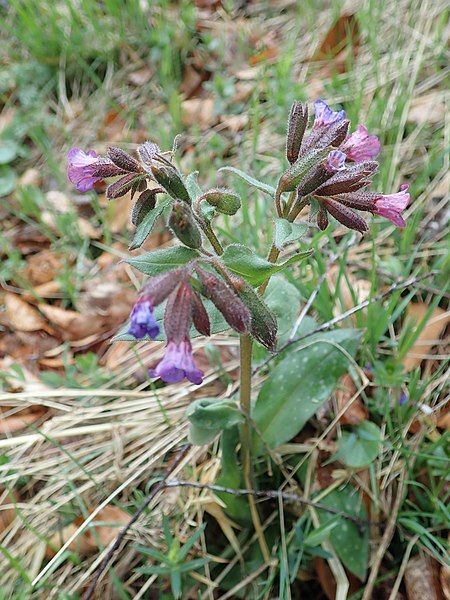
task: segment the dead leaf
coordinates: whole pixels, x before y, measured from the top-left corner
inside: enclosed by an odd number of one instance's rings
[[[211,127],[216,121],[216,117],[214,107],[214,102],[213,98],[193,98],[182,101],[181,105],[182,113],[182,121],[184,125],[189,126],[196,125],[202,130]]]
[[[40,186],[42,182],[41,172],[35,168],[29,168],[22,174],[19,180],[19,184],[23,186],[27,186],[31,185],[36,186]]]
[[[258,64],[269,60],[273,60],[277,58],[279,51],[278,46],[273,45],[266,48],[260,52],[250,57],[249,62],[250,65],[254,66]]]
[[[443,600],[444,597],[442,593],[439,578],[439,567],[437,561],[427,556],[423,556],[417,555],[409,560],[406,568],[404,578],[407,595],[408,600]]]
[[[368,411],[360,397],[357,397],[345,411],[339,419],[339,422],[344,425],[355,425],[362,422],[368,418]],[[341,379],[335,394],[337,408],[339,412],[346,406],[351,399],[356,394],[357,390],[353,380],[349,374],[345,374]]]
[[[99,511],[92,523],[92,527],[86,529],[69,545],[69,549],[83,556],[89,555],[94,552],[100,547],[106,547],[116,538],[122,527],[129,523],[131,516],[116,506],[108,506]],[[53,557],[62,546],[78,529],[84,521],[83,517],[79,517],[71,524],[65,527],[58,532],[51,538],[45,555],[49,558]]]
[[[6,293],[4,299],[5,297],[6,314],[13,329],[24,332],[29,332],[48,329],[45,321],[37,309],[31,306],[18,295],[11,293]]]
[[[345,274],[341,273],[339,277],[339,267],[334,266],[327,271],[327,280],[331,293],[337,295],[340,306],[336,303],[334,309],[334,315],[337,316],[350,309],[369,298],[371,290],[371,285],[370,281],[364,279],[356,278],[353,274],[349,272]],[[357,320],[357,315],[351,315],[350,320],[355,324]],[[340,288],[337,290],[337,285]]]
[[[128,81],[133,85],[137,87],[141,87],[150,81],[154,74],[154,70],[147,66],[133,72],[128,75]]]
[[[425,357],[429,354],[433,347],[438,341],[441,335],[450,321],[450,312],[447,312],[437,306],[431,314],[417,339],[403,360],[403,364],[405,371],[409,372],[421,364]],[[413,322],[418,325],[423,319],[429,307],[426,303],[410,303],[407,308],[406,315],[405,324]]]
[[[445,98],[445,94],[443,90],[436,90],[413,99],[411,103],[407,118],[409,122],[419,125],[428,124],[433,125],[445,122],[446,111]]]
[[[60,213],[68,212],[72,210],[73,204],[69,197],[61,191],[48,191],[45,195],[47,201],[51,208]]]
[[[224,115],[220,117],[220,123],[226,128],[235,133],[240,131],[245,128],[249,121],[248,115],[244,114],[240,115]]]
[[[11,505],[19,501],[19,496],[18,492],[14,490],[6,492],[5,488],[1,487],[0,490],[0,494],[1,498],[0,503],[0,532],[4,532],[14,520],[16,516],[16,513],[13,507],[9,508],[2,508],[6,505]]]
[[[18,414],[8,416],[4,418],[0,416],[0,435],[7,436],[13,433],[24,429],[30,425],[42,419],[45,415],[47,411],[42,407],[33,407],[33,410],[26,410],[22,411]]]
[[[27,260],[27,266],[22,272],[22,274],[32,285],[37,286],[48,283],[53,280],[62,267],[62,263],[61,256],[47,249],[30,256]]]
[[[437,427],[450,431],[450,410],[449,408],[442,410],[439,415],[436,423]]]
[[[311,61],[323,60],[338,56],[346,46],[350,45],[356,48],[359,44],[359,30],[357,21],[353,13],[343,13],[328,30],[319,47],[311,58]]]

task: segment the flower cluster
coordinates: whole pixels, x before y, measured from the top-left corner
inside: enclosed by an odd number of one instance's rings
[[[159,378],[168,383],[176,383],[185,378],[196,384],[201,383],[203,374],[194,363],[190,338],[190,329],[192,324],[200,334],[210,336],[210,320],[202,299],[200,293],[212,301],[230,326],[239,333],[249,333],[251,319],[249,311],[232,288],[222,279],[213,273],[204,269],[194,261],[185,267],[172,270],[150,279],[142,290],[139,297],[130,314],[128,333],[136,339],[150,338],[155,339],[161,331],[154,315],[154,308],[167,300],[164,316],[164,325],[167,341],[166,351],[163,359],[157,366],[149,371],[151,377]]]
[[[315,117],[311,131],[305,136],[308,120],[308,108],[297,101],[293,104],[288,124],[286,155],[292,166],[280,177],[277,192],[278,211],[280,216],[288,216],[280,199],[283,192],[297,190],[297,205],[309,197],[318,201],[317,223],[322,230],[328,226],[328,213],[347,227],[363,232],[367,230],[367,223],[355,210],[366,211],[387,218],[399,227],[405,227],[405,222],[401,214],[409,202],[408,185],[403,184],[397,193],[385,195],[381,193],[366,190],[379,166],[375,160],[382,148],[376,135],[370,135],[365,125],[359,124],[355,132],[349,134],[349,123],[343,110],[334,112],[323,100],[316,100],[315,105]]]

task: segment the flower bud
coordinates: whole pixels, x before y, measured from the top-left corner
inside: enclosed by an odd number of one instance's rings
[[[292,191],[296,188],[308,172],[322,161],[328,152],[329,151],[321,149],[323,150],[313,150],[298,160],[284,172],[279,181],[277,190],[280,193]]]
[[[291,164],[295,163],[298,158],[302,141],[308,121],[308,109],[307,105],[303,105],[301,102],[295,101],[292,106],[288,122],[288,127],[286,147],[286,157]]]
[[[156,155],[160,153],[160,149],[154,142],[146,141],[145,143],[139,146],[138,151],[139,156],[144,165],[148,167],[152,167],[152,162]]]
[[[173,291],[180,283],[185,282],[190,273],[188,268],[183,267],[181,268],[173,269],[169,271],[150,278],[140,292],[140,298],[144,298],[150,300],[152,306],[157,306],[163,302]]]
[[[156,180],[167,192],[170,195],[174,198],[182,200],[190,204],[191,200],[187,190],[176,168],[168,164],[156,164],[153,161],[151,168],[151,172]]]
[[[345,154],[338,150],[334,150],[329,153],[325,162],[318,165],[311,170],[311,171],[300,184],[298,188],[298,196],[307,196],[313,192],[333,176],[335,173],[345,169]]]
[[[328,220],[328,216],[326,210],[322,207],[320,207],[318,212],[317,215],[317,224],[320,230],[324,231],[328,226],[329,222]]]
[[[192,212],[189,206],[184,202],[176,200],[173,206],[169,221],[169,225],[175,234],[182,243],[191,248],[197,249],[201,247],[202,243],[202,239],[200,230],[195,220]]]
[[[250,332],[253,337],[269,350],[273,352],[276,350],[277,323],[275,317],[260,297],[250,285],[246,282],[240,288],[239,295],[243,302],[250,312],[251,316],[251,321]]]
[[[164,192],[163,188],[155,188],[157,189],[146,190],[140,194],[133,207],[131,214],[131,221],[133,225],[138,226],[142,221],[147,214],[151,210],[155,207],[156,203],[156,197],[157,193]]]
[[[244,304],[236,293],[222,280],[215,275],[196,266],[196,270],[202,284],[202,290],[203,295],[210,299],[221,313],[229,325],[236,331],[241,334],[246,333],[250,330],[251,315],[248,309]]]
[[[134,173],[129,173],[113,183],[108,186],[106,193],[107,199],[113,199],[118,198],[124,195],[129,191],[130,191],[135,183],[137,178],[140,178]]]
[[[330,199],[323,200],[326,210],[342,224],[351,229],[357,230],[362,233],[368,230],[368,225],[362,217],[350,208],[345,206],[334,200]]]
[[[126,171],[131,172],[137,173],[141,172],[141,168],[137,160],[124,151],[120,148],[116,147],[110,147],[107,152],[108,156],[112,162],[120,168]]]
[[[208,314],[199,294],[193,291],[192,300],[192,318],[194,326],[201,335],[210,336],[211,333],[210,328],[210,320]]]
[[[241,206],[241,201],[239,196],[230,190],[224,189],[211,189],[201,196],[205,200],[212,206],[213,206],[221,213],[229,215],[233,215],[238,211]]]
[[[322,196],[332,196],[336,194],[346,193],[355,191],[365,186],[371,182],[367,179],[378,169],[378,164],[374,160],[369,162],[359,163],[349,166],[345,169],[337,172],[327,181],[315,191],[315,195]]]

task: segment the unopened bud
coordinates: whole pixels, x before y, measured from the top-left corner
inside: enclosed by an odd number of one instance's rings
[[[231,327],[239,333],[243,334],[249,332],[251,319],[250,312],[236,293],[221,279],[215,275],[196,266],[196,270],[202,284],[202,293],[211,300]]]
[[[187,190],[176,168],[167,164],[157,164],[153,161],[151,168],[151,172],[159,184],[164,187],[168,194],[174,198],[182,200],[190,204],[191,200]]]
[[[131,215],[131,221],[133,225],[138,226],[151,209],[152,211],[156,204],[156,197],[157,193],[165,191],[161,188],[157,188],[150,190],[146,190],[140,194],[133,207]]]
[[[174,292],[169,296],[166,307],[164,317],[164,325],[166,336],[168,341],[172,341],[178,344],[189,338],[189,331],[191,323],[191,305],[193,292],[190,286],[187,282],[182,282]]]
[[[127,172],[116,165],[108,159],[104,159],[100,158],[97,163],[91,166],[92,172],[92,176],[97,177],[103,178],[107,178],[125,174]]]
[[[315,166],[300,184],[298,188],[298,192],[299,196],[306,196],[312,193],[332,177],[337,172],[345,169],[345,161],[346,155],[338,150],[333,150],[328,155],[324,163]]]
[[[318,212],[317,215],[317,222],[319,229],[323,231],[327,228],[329,223],[328,218],[328,216],[326,210],[322,207],[320,207]]]
[[[112,162],[120,168],[124,170],[129,172],[138,173],[142,170],[137,160],[124,151],[120,148],[116,147],[110,147],[107,152],[108,156]]]
[[[194,326],[201,335],[210,336],[210,320],[208,314],[199,294],[193,291],[192,300],[192,318]]]
[[[253,337],[269,350],[273,352],[276,350],[277,322],[274,316],[261,298],[249,284],[245,283],[239,294],[243,302],[250,312],[251,316],[251,323],[250,332]]]
[[[292,106],[288,122],[288,127],[286,149],[286,157],[291,164],[295,163],[298,158],[302,141],[308,121],[308,107],[297,101],[295,101]]]
[[[156,155],[160,153],[160,149],[154,142],[146,141],[145,143],[139,146],[138,151],[139,156],[142,162],[148,167],[152,166],[152,162]]]
[[[201,196],[205,200],[212,206],[213,206],[221,213],[229,215],[233,215],[241,208],[241,201],[239,196],[230,190],[224,189],[211,189]]]
[[[134,173],[129,173],[123,177],[108,186],[106,193],[107,198],[110,199],[118,198],[124,195],[131,190],[133,186],[136,182],[136,178],[139,177]]]
[[[280,178],[278,185],[278,192],[280,193],[292,191],[296,188],[308,172],[322,161],[328,152],[327,150],[322,149],[320,150],[314,150],[302,157],[286,170]]]
[[[176,200],[173,206],[169,221],[169,225],[179,240],[185,245],[191,248],[197,249],[201,247],[202,243],[202,239],[200,230],[194,218],[192,211],[188,205],[184,202]]]
[[[175,269],[150,278],[140,292],[140,298],[148,299],[151,302],[152,306],[157,306],[163,302],[177,286],[179,283],[186,281],[189,275],[190,271],[187,267]]]
[[[350,208],[332,199],[322,200],[328,212],[342,224],[351,229],[357,230],[362,233],[368,230],[368,226],[365,220],[360,215]]]

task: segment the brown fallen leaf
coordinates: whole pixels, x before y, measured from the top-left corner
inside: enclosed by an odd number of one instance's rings
[[[269,60],[273,60],[277,58],[279,51],[278,46],[272,45],[254,55],[250,57],[249,62],[250,66],[254,66],[258,64]]]
[[[137,87],[141,87],[147,83],[151,80],[154,74],[154,70],[147,66],[146,66],[138,70],[131,72],[128,76],[128,81],[133,85]]]
[[[0,435],[9,435],[15,432],[20,431],[26,428],[30,425],[42,419],[45,415],[47,411],[42,407],[33,407],[33,410],[26,409],[18,414],[3,418],[0,413]]]
[[[202,130],[211,127],[216,121],[216,116],[214,108],[214,98],[192,98],[183,101],[181,104],[182,116],[182,121],[184,125],[189,126],[197,125]]]
[[[53,280],[62,267],[62,263],[61,256],[47,249],[32,255],[28,258],[26,267],[23,269],[22,274],[33,286],[37,286],[48,283]]]
[[[48,327],[46,322],[37,309],[33,307],[16,294],[6,292],[5,297],[6,314],[9,320],[11,327],[16,330],[25,332],[29,332],[41,330],[47,331]]]
[[[445,94],[443,90],[436,90],[413,99],[411,103],[407,118],[409,122],[419,125],[426,124],[436,124],[444,122],[446,114]]]
[[[432,557],[418,555],[409,559],[405,572],[404,578],[407,595],[408,600],[444,600],[439,578],[439,565]]]
[[[92,523],[92,527],[86,529],[69,545],[69,549],[78,553],[82,556],[88,555],[94,552],[100,547],[106,547],[116,538],[121,528],[129,522],[131,518],[129,514],[117,507],[113,506],[108,506],[99,511]],[[62,546],[78,529],[84,521],[83,517],[78,517],[74,522],[54,534],[50,540],[45,554],[49,558],[53,557]]]
[[[249,121],[249,115],[243,114],[241,115],[222,115],[220,118],[220,123],[227,129],[228,129],[234,133],[238,132],[245,128]]]
[[[359,30],[357,21],[353,13],[348,12],[342,14],[333,24],[326,33],[319,47],[310,59],[312,61],[322,60],[338,56],[346,46],[351,45],[356,49],[359,44]]]
[[[0,532],[3,533],[15,519],[16,513],[13,506],[6,508],[7,505],[11,505],[19,501],[19,495],[17,491],[13,490],[7,492],[2,486],[0,489]]]
[[[339,422],[344,425],[348,424],[353,425],[360,423],[368,418],[368,411],[360,397],[357,397],[345,411],[339,419]],[[356,393],[357,389],[350,375],[346,373],[341,379],[335,394],[338,412],[342,410]]]
[[[371,289],[371,285],[370,281],[358,278],[350,272],[343,274],[339,278],[339,267],[333,266],[327,273],[327,282],[332,293],[337,295],[339,302],[335,304],[334,315],[337,316],[350,309],[369,298]],[[351,315],[350,320],[355,324],[357,320],[357,315]]]
[[[436,344],[447,325],[450,321],[450,312],[447,312],[437,306],[429,317],[427,322],[413,345],[408,352],[403,361],[403,365],[406,372],[408,372],[419,366],[432,349]],[[429,308],[428,304],[422,303],[410,303],[407,308],[405,321],[405,325],[409,326],[411,322],[417,325],[421,323]]]

